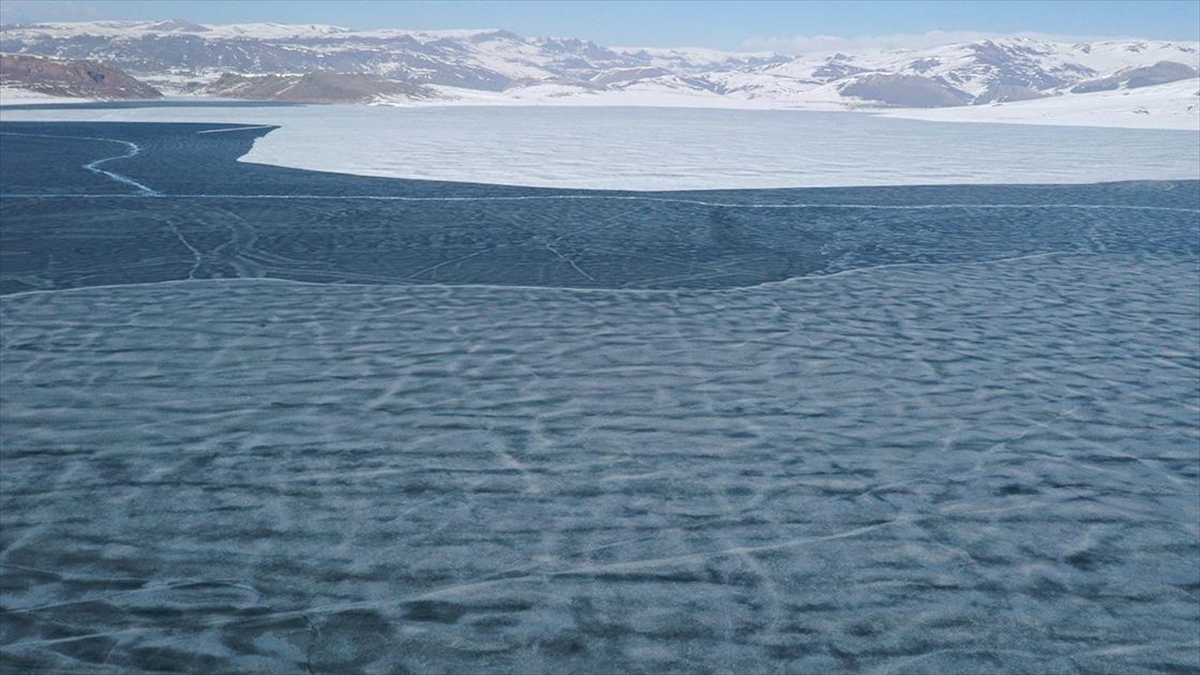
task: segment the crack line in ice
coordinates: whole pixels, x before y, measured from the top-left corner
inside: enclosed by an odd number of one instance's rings
[[[496,246],[490,246],[487,248],[438,263],[424,268],[405,277],[405,279],[413,279],[421,275],[447,265],[466,260],[495,250]]]
[[[1190,213],[1200,213],[1200,209],[1192,208],[1143,205],[1082,204],[1066,203],[1042,204],[1033,203],[1011,204],[961,203],[901,205],[838,203],[735,203],[673,198],[615,195],[544,195],[453,197],[419,197],[384,195],[354,195],[188,194],[166,194],[154,192],[145,194],[130,195],[29,193],[1,193],[0,198],[23,199],[54,198],[94,199],[139,197],[248,200],[267,199],[300,200],[351,200],[421,202],[496,202],[519,201],[586,200],[632,201],[661,203],[671,203],[724,208],[765,209],[794,209],[827,208],[876,210],[1014,209],[1058,209],[1160,211]]]
[[[982,470],[985,462],[1000,449],[1008,447],[1010,443],[1014,443],[1022,440],[1031,433],[1040,430],[1049,430],[1051,426],[1063,418],[1068,416],[1075,411],[1077,407],[1064,412],[1057,413],[1051,418],[1045,422],[1029,419],[1022,419],[1028,426],[1019,433],[1015,435],[1001,439],[979,452],[973,467],[968,473],[977,474]]]
[[[200,586],[216,586],[236,588],[249,591],[257,595],[261,598],[263,594],[257,589],[237,581],[193,579],[184,581],[172,582],[135,589],[91,596],[75,600],[44,604],[30,607],[6,608],[0,609],[0,615],[9,614],[19,614],[77,605],[97,601],[107,601],[115,598],[138,594],[158,592]]]
[[[915,672],[909,669],[912,665],[933,657],[948,654],[961,654],[976,657],[980,655],[1005,654],[1016,655],[1041,662],[1047,659],[1052,655],[1013,649],[997,648],[963,647],[955,647],[926,652],[910,657],[906,657],[890,663],[886,663],[870,672],[875,673],[894,673]]]
[[[1084,653],[1086,654],[1109,655],[1135,653],[1151,649],[1160,649],[1164,647],[1174,647],[1200,649],[1200,640],[1182,642],[1150,644],[1138,643],[1119,645],[1113,645],[1097,648]]]
[[[39,648],[50,645],[63,644],[102,637],[143,633],[153,630],[153,627],[134,627],[136,628],[123,629],[114,631],[98,632],[59,638],[54,638],[39,640],[17,642],[6,645],[9,648]]]
[[[163,286],[183,284],[264,282],[304,286],[327,286],[345,288],[397,288],[410,289],[417,287],[442,290],[463,289],[503,291],[535,291],[579,293],[665,294],[688,294],[740,292],[808,281],[819,281],[856,273],[899,268],[925,269],[1007,263],[1053,256],[1092,257],[1100,254],[1081,251],[1051,251],[1011,257],[940,263],[919,262],[886,264],[853,268],[827,274],[798,276],[743,286],[707,289],[620,288],[486,284],[472,283],[468,284],[424,283],[407,284],[391,282],[374,284],[335,282],[314,282],[273,277],[178,279],[121,284],[106,284],[54,289],[37,289],[0,294],[0,300],[25,296],[95,290],[111,290],[147,286]]]
[[[701,562],[715,557],[738,556],[791,548],[813,543],[854,537],[891,526],[911,523],[912,517],[901,516],[894,519],[828,535],[798,538],[783,542],[753,546],[742,546],[682,555],[597,565],[587,565],[549,573],[549,576],[571,576],[575,575],[638,570],[682,563]]]
[[[543,490],[531,471],[513,455],[502,447],[495,447],[495,454],[498,459],[505,468],[518,472],[526,486],[526,492],[533,494],[542,494]]]
[[[892,526],[912,523],[912,516],[901,516],[894,519],[827,535],[799,538],[783,542],[758,546],[735,547],[685,555],[607,564],[581,566],[558,570],[543,570],[541,564],[494,573],[493,578],[453,585],[421,592],[413,595],[389,600],[374,600],[337,603],[324,606],[274,612],[250,617],[214,620],[203,624],[209,627],[224,627],[236,624],[279,620],[284,618],[305,617],[310,614],[325,614],[395,605],[502,584],[538,582],[548,577],[574,576],[655,567],[686,562],[699,562],[715,557],[738,556],[791,548],[813,543],[850,538]]]
[[[784,597],[768,569],[748,550],[734,545],[727,536],[720,537],[731,550],[735,550],[738,558],[745,565],[760,579],[765,594],[770,602],[771,621],[765,629],[767,635],[777,635],[787,613],[784,607]],[[730,502],[725,493],[720,488],[709,485],[705,485],[708,490],[720,503],[725,514],[731,521],[736,520],[739,513]],[[777,519],[768,515],[766,519],[770,522],[773,533],[781,538],[783,531]],[[677,467],[672,467],[680,479],[686,481],[688,477]]]
[[[99,168],[100,165],[112,160],[130,158],[138,155],[141,151],[141,147],[135,143],[117,139],[98,137],[51,135],[47,134],[35,134],[12,132],[0,132],[0,135],[31,137],[58,138],[99,141],[122,144],[128,147],[130,151],[125,154],[102,158],[82,165],[84,169],[97,174],[102,175],[118,182],[136,188],[139,192],[135,195],[122,195],[125,196],[163,196],[162,194],[143,184],[120,174]]]
[[[875,673],[895,673],[912,672],[912,666],[929,658],[949,654],[976,655],[1010,654],[1040,661],[1044,661],[1054,655],[1013,649],[1000,648],[954,647],[927,652],[884,664],[870,672]],[[1076,654],[1076,656],[1085,655],[1105,656],[1118,654],[1135,653],[1151,649],[1160,650],[1165,647],[1186,648],[1200,648],[1200,641],[1168,643],[1117,645],[1093,649]]]
[[[231,132],[247,130],[253,130],[269,128],[277,128],[276,125],[253,125],[251,126],[243,126],[228,128],[213,129],[195,132],[198,134],[205,134]]]
[[[168,221],[168,226],[178,239],[194,256],[194,264],[188,275],[188,280],[195,280],[195,274],[201,266],[203,261],[203,257],[200,251],[190,244],[184,237],[175,223]]]
[[[588,280],[595,281],[594,277],[584,271],[570,258],[564,255],[556,249],[552,243],[546,243],[545,247],[563,261],[567,262],[573,269]]]

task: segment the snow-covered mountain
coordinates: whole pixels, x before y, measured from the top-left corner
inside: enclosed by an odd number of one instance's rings
[[[0,27],[0,52],[100,61],[117,66],[165,92],[269,98],[284,90],[296,100],[298,88],[311,100],[406,104],[416,101],[637,104],[641,102],[789,107],[937,107],[973,105],[1154,86],[1200,77],[1200,43],[1123,40],[1071,44],[1028,38],[999,38],[918,50],[884,49],[854,53],[786,55],[771,53],[731,53],[705,49],[666,49],[606,47],[582,39],[526,38],[504,30],[360,31],[330,26],[270,24],[208,25],[174,21],[57,23]],[[342,78],[300,79],[314,73],[339,74]]]

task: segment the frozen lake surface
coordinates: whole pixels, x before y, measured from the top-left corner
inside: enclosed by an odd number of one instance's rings
[[[1155,179],[1200,179],[1200,130],[1140,130],[1079,127],[1045,127],[996,124],[951,124],[898,119],[848,112],[770,111],[634,108],[399,108],[352,106],[248,106],[244,103],[177,106],[164,102],[148,107],[114,104],[0,110],[4,121],[82,121],[213,122],[279,125],[280,130],[260,138],[242,161],[295,168],[374,176],[564,188],[636,190],[674,190],[940,184],[1071,183]]]
[[[963,186],[629,194],[363,178],[234,162],[268,128],[210,133],[233,125],[5,124],[0,127],[0,648],[6,671],[133,672],[685,672],[1174,673],[1200,670],[1200,183],[1172,181],[1053,186]]]
[[[738,291],[604,292],[534,289],[306,285],[277,281],[204,281],[24,294],[2,298],[4,659],[12,667],[104,672],[158,671],[405,672],[1185,672],[1198,666],[1197,356],[1200,277],[1195,256],[1049,255],[1005,262],[879,269]]]
[[[1195,251],[1200,182],[1168,181],[1052,186],[950,186],[660,192],[584,191],[374,178],[297,170],[235,161],[259,139],[279,132],[272,127],[205,124],[9,123],[3,126],[0,179],[5,197],[0,292],[202,278],[269,277],[311,282],[418,283],[597,288],[728,288],[887,264],[964,262],[1048,252]]]

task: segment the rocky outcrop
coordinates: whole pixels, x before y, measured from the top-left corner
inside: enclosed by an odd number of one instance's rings
[[[971,97],[967,94],[930,78],[908,75],[868,74],[857,78],[841,87],[840,94],[894,106],[923,108],[965,105],[970,102]]]
[[[1085,93],[1112,90],[1120,88],[1133,89],[1167,83],[1197,77],[1200,73],[1195,69],[1182,63],[1163,61],[1150,66],[1125,70],[1112,76],[1083,82],[1070,89],[1074,93]]]
[[[0,86],[17,88],[52,96],[73,97],[107,100],[160,98],[162,94],[156,89],[132,77],[120,69],[94,61],[60,59],[14,54],[0,54]]]
[[[406,98],[436,98],[436,93],[425,87],[388,79],[377,76],[327,72],[317,72],[300,75],[275,75],[249,76],[226,73],[211,84],[201,88],[197,92],[206,95],[230,98],[283,101],[298,103],[368,103],[380,97],[402,96]]]
[[[1014,101],[1029,100],[1046,97],[1050,95],[1028,86],[1013,84],[1000,84],[996,83],[989,86],[985,92],[973,100],[971,104],[1001,103]]]

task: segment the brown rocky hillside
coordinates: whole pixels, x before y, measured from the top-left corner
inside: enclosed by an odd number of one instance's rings
[[[94,61],[59,59],[15,54],[1,53],[0,58],[0,86],[18,88],[54,96],[102,99],[140,99],[159,98],[163,95],[156,89],[130,76],[120,69]]]

